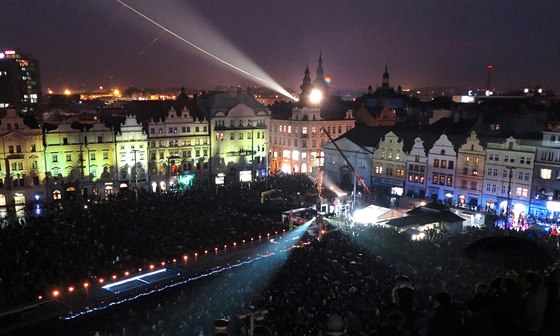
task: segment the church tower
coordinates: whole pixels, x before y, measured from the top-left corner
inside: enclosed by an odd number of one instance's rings
[[[385,72],[383,73],[382,86],[383,89],[388,89],[389,87],[389,76],[387,64],[386,62]]]
[[[307,64],[304,74],[303,82],[301,86],[300,85],[301,90],[300,97],[300,102],[306,105],[309,103],[309,98],[311,91],[313,88],[312,82],[310,77],[310,73],[308,65]]]
[[[322,91],[323,97],[327,97],[328,95],[328,88],[329,90],[327,83],[325,79],[324,72],[322,65],[323,60],[322,59],[322,52],[320,52],[318,63],[318,67],[316,71],[316,76],[315,80],[313,84],[314,88],[318,89]]]

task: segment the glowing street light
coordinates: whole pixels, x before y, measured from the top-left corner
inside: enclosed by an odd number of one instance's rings
[[[65,89],[64,92],[65,95],[70,95],[71,93],[72,92],[68,89]]]

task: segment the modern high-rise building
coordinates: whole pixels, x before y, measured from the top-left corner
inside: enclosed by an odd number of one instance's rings
[[[40,117],[41,97],[41,92],[39,70],[39,61],[26,55],[22,55],[12,50],[0,51],[0,108],[6,108],[11,107],[15,109],[20,116],[35,116]]]

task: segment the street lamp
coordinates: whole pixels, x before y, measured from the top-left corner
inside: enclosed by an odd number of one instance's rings
[[[138,190],[138,172],[137,155],[138,149],[132,149],[131,152],[132,153],[134,154],[134,175],[136,190]]]
[[[512,170],[513,172],[514,167],[510,166],[505,167],[510,170],[509,171],[509,177],[507,193],[506,209],[505,218],[505,222],[504,224],[505,228],[508,228],[508,223],[510,211],[510,206],[511,190],[511,186],[513,174]]]

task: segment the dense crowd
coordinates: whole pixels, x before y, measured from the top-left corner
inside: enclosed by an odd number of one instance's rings
[[[403,336],[416,335],[512,336],[531,335],[556,335],[560,332],[559,277],[557,269],[545,272],[511,271],[472,262],[461,252],[467,245],[484,237],[496,235],[517,235],[536,241],[557,259],[560,254],[558,237],[537,234],[531,230],[523,232],[505,231],[494,228],[466,230],[462,233],[453,235],[441,232],[419,241],[411,240],[409,235],[383,227],[346,225],[341,221],[332,221],[327,233],[303,238],[310,243],[288,252],[225,271],[167,291],[70,321],[56,321],[37,327],[55,334],[112,336],[123,335],[215,335],[213,321],[221,317],[229,320],[228,335],[248,335],[249,315],[260,316],[258,323],[266,325],[274,335],[286,336],[341,335]],[[216,245],[221,237],[228,237],[239,232],[252,233],[255,225],[273,229],[278,224],[270,217],[263,215],[262,208],[248,201],[240,202],[239,191],[222,190],[223,195],[206,195],[195,199],[194,194],[180,196],[160,195],[144,199],[144,207],[134,208],[144,227],[134,227],[143,234],[129,237],[127,251],[117,250],[122,259],[141,264],[152,258],[164,258],[167,252],[161,236],[139,237],[149,233],[150,225],[158,225],[168,233],[172,253],[178,245],[196,248],[205,244],[205,228],[196,229],[207,222],[217,230],[209,239]],[[173,210],[169,220],[179,222],[200,213],[200,223],[194,218],[187,220],[195,232],[189,232],[179,224],[162,223],[160,209],[176,207],[181,204],[191,204],[199,210]],[[103,225],[105,219],[116,215],[121,221],[129,217],[115,214],[116,204],[103,206],[104,212],[92,212],[86,217],[96,225]],[[299,181],[291,175],[288,188]],[[236,211],[233,219],[223,214],[227,211]],[[103,245],[109,247],[123,240],[114,240]],[[112,263],[100,263],[98,267],[111,267]],[[299,184],[307,187],[308,181]],[[294,202],[302,201],[296,196]],[[280,177],[276,184],[283,183]]]
[[[72,203],[63,204],[63,209],[52,209],[43,216],[14,221],[0,229],[0,262],[3,266],[0,270],[0,310],[36,300],[39,295],[47,295],[54,289],[59,289],[102,278],[106,279],[114,274],[122,275],[126,271],[133,272],[140,268],[146,269],[150,264],[164,262],[187,255],[250,238],[259,234],[284,229],[279,212],[265,208],[260,202],[260,192],[266,187],[264,181],[249,188],[219,188],[215,191],[203,187],[192,189],[184,193],[155,194],[145,193],[122,193],[112,200],[94,204]],[[290,190],[285,206],[300,206],[300,199],[291,196],[303,193],[310,185],[310,181],[304,174],[295,176],[271,178],[268,184],[278,185]]]

